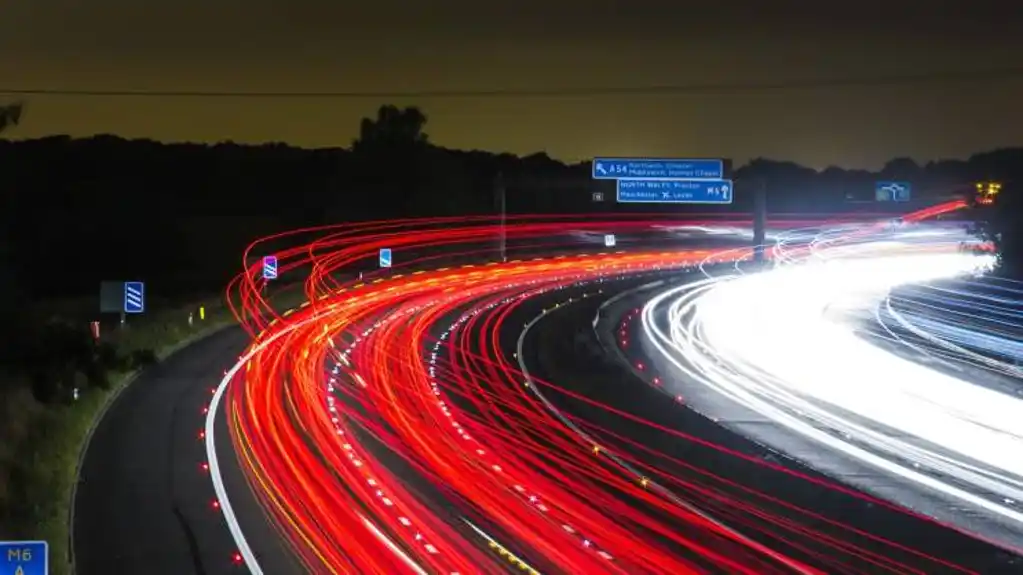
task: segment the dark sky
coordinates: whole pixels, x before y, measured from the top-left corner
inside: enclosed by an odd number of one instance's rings
[[[2,0],[0,16],[0,88],[252,91],[392,91],[513,88],[536,89],[679,84],[784,82],[823,78],[961,71],[1023,64],[1023,3],[1007,0],[942,1],[684,0],[492,0],[276,0]],[[527,152],[543,150],[558,158],[581,159],[599,155],[721,156],[743,160],[755,155],[791,159],[816,167],[831,165],[874,167],[896,154],[925,158],[960,156],[999,146],[1023,144],[1023,78],[937,84],[655,96],[419,100],[394,104],[419,104],[430,117],[430,137],[446,146]],[[31,96],[25,121],[10,136],[108,133],[173,141],[284,141],[303,146],[349,145],[361,116],[372,114],[381,101],[370,99],[347,100],[163,98],[147,99]]]

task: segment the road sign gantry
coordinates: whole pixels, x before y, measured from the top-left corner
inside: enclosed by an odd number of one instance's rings
[[[725,178],[723,160],[717,159],[666,159],[644,158],[594,158],[592,165],[592,178],[600,180],[644,179],[683,180],[701,179],[718,180]]]
[[[621,158],[595,158],[592,163],[592,177],[596,180],[614,180],[616,184],[616,199],[618,203],[701,204],[731,204],[734,197],[734,185],[730,179],[725,179],[725,161],[720,159]]]
[[[731,180],[618,180],[617,185],[617,201],[621,203],[646,203],[729,204],[733,202],[733,185]]]

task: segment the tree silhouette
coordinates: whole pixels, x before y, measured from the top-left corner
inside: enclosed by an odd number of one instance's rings
[[[396,152],[424,148],[428,143],[428,136],[423,130],[427,122],[425,114],[418,107],[408,107],[401,109],[393,105],[380,106],[375,119],[365,118],[361,121],[359,138],[353,142],[353,152]]]
[[[1023,236],[1021,224],[1021,209],[1023,209],[1023,198],[1020,194],[1018,187],[1009,183],[996,199],[993,206],[976,206],[977,216],[973,232],[993,243],[998,254],[999,274],[1016,279],[1023,278]]]
[[[399,108],[393,105],[384,105],[379,108],[375,119],[365,118],[361,121],[359,138],[353,142],[352,151],[356,159],[353,175],[361,194],[374,196],[380,201],[372,213],[383,218],[388,209],[414,213],[418,211],[416,202],[423,201],[424,190],[429,188],[430,152],[428,137],[423,130],[427,122],[426,115],[417,107]]]
[[[0,322],[7,323],[14,317],[12,313],[19,312],[23,309],[19,300],[23,299],[23,295],[17,284],[17,275],[12,264],[12,253],[14,249],[14,242],[10,235],[6,219],[0,219],[4,224],[0,230],[0,268],[5,269],[5,279],[0,286]],[[18,124],[21,118],[24,106],[20,101],[6,106],[0,106],[0,135],[8,128]],[[4,212],[10,212],[11,200],[5,197],[0,197],[0,204]]]
[[[900,157],[888,161],[881,170],[881,176],[887,179],[912,181],[920,179],[922,171],[920,167],[915,160],[905,157]]]
[[[17,125],[19,122],[24,108],[23,103],[18,102],[10,105],[0,107],[0,133],[4,132],[9,127]]]

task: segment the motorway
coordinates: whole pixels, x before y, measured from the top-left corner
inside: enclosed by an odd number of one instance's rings
[[[240,320],[252,339],[247,349],[238,333],[217,337],[173,359],[125,392],[97,431],[80,488],[74,541],[80,573],[135,570],[148,558],[178,557],[144,572],[224,573],[245,569],[253,573],[434,573],[511,572],[548,573],[997,573],[1012,560],[1009,554],[825,478],[716,424],[691,409],[689,398],[664,397],[648,366],[618,362],[595,311],[612,296],[657,279],[692,277],[701,262],[742,260],[750,250],[726,248],[737,240],[705,237],[715,224],[686,225],[685,237],[659,250],[599,253],[565,245],[566,222],[510,222],[504,233],[520,253],[561,255],[445,267],[432,256],[458,262],[489,257],[479,245],[499,231],[493,224],[441,221],[330,228],[277,253],[283,274],[307,271],[308,305],[278,316],[261,297],[257,245],[245,257],[253,263],[232,287]],[[664,221],[637,219],[589,222],[574,241],[587,245],[610,230],[634,245],[663,232]],[[416,255],[360,282],[340,280],[337,272],[364,265],[380,246]],[[604,323],[637,319],[632,303],[621,299]],[[116,537],[94,534],[105,521],[119,526]],[[181,446],[170,459],[152,446]],[[165,511],[148,526],[145,509]],[[126,541],[139,541],[140,552],[123,551]]]
[[[915,253],[911,243],[896,254],[871,255],[873,250],[890,249],[891,243],[870,242],[827,262],[825,284],[814,280],[815,268],[806,264],[721,283],[722,289],[741,290],[747,282],[781,281],[784,289],[756,285],[757,291],[729,297],[726,313],[735,319],[718,319],[713,304],[716,281],[669,290],[649,300],[643,313],[644,342],[664,373],[678,373],[682,388],[701,411],[812,465],[917,511],[1015,548],[1023,538],[1020,515],[1013,503],[1020,499],[1019,474],[1012,455],[1020,448],[1009,445],[1019,435],[1011,421],[1016,401],[1012,395],[995,393],[966,379],[959,379],[894,355],[845,331],[846,318],[872,312],[871,299],[883,300],[887,287],[877,292],[870,282],[889,282],[885,274],[924,274],[915,281],[926,282],[932,273],[944,274],[940,266],[968,264],[984,257],[955,253],[956,241],[951,254]],[[731,320],[734,324],[725,338],[716,333]],[[786,274],[798,274],[798,282],[787,282]],[[919,246],[936,246],[933,239]]]
[[[772,547],[796,554],[795,545],[813,549],[812,539],[832,537],[857,543],[857,551],[843,558],[844,573],[885,572],[874,560],[880,557],[899,560],[901,573],[913,570],[924,573],[963,572],[997,573],[1014,564],[1012,555],[923,517],[914,516],[851,489],[845,489],[817,471],[750,439],[729,429],[743,429],[739,420],[712,420],[701,413],[688,393],[678,402],[673,388],[665,383],[670,371],[659,371],[648,361],[640,371],[634,359],[622,361],[608,346],[618,346],[620,327],[636,318],[637,300],[621,299],[617,305],[603,310],[605,320],[596,329],[590,325],[606,300],[576,299],[574,304],[543,315],[526,336],[526,362],[534,376],[560,384],[546,393],[554,404],[605,444],[633,454],[648,467],[651,478],[659,475],[681,495],[701,488],[727,494],[727,498],[702,502],[703,507],[718,517],[727,517]],[[755,508],[770,509],[807,529],[811,541],[800,541],[794,526],[754,521]],[[619,407],[629,415],[614,414],[593,406],[593,401]],[[826,543],[818,543],[818,552],[835,554]],[[633,417],[657,424],[661,430],[636,422]],[[768,494],[782,501],[770,503],[763,496]],[[574,392],[586,397],[586,401],[572,396]],[[638,329],[625,328],[636,337]]]
[[[249,338],[241,329],[223,330],[179,351],[160,364],[145,371],[117,397],[96,428],[83,461],[72,514],[72,544],[74,572],[80,575],[104,575],[112,573],[195,574],[238,573],[234,542],[225,529],[210,486],[201,434],[211,388],[221,379],[225,367],[244,350]],[[258,515],[252,514],[248,524],[252,537],[264,540],[268,548],[276,545],[277,537],[259,535]],[[235,497],[244,501],[247,489],[234,473]],[[256,506],[242,504],[238,507],[261,513]]]
[[[552,262],[516,263],[492,271],[470,267],[426,273],[411,281],[360,286],[358,294],[333,309],[310,306],[293,316],[292,326],[312,325],[313,329],[287,336],[294,347],[270,346],[288,352],[265,359],[272,370],[256,383],[251,380],[262,372],[260,363],[252,362],[243,393],[226,396],[237,414],[244,451],[260,465],[249,465],[257,483],[272,490],[278,524],[287,525],[293,542],[317,540],[317,554],[304,557],[310,566],[360,561],[358,570],[386,572],[411,564],[427,572],[461,572],[506,566],[508,561],[485,550],[492,544],[523,549],[520,562],[531,567],[534,557],[552,563],[543,570],[562,572],[581,567],[592,573],[608,569],[607,563],[621,563],[624,570],[655,569],[654,559],[675,573],[690,570],[683,560],[652,548],[634,533],[597,514],[578,497],[595,482],[621,482],[615,476],[590,478],[571,484],[545,475],[551,467],[538,458],[549,457],[569,461],[589,452],[591,447],[542,423],[544,415],[521,394],[519,377],[498,363],[506,358],[499,349],[477,365],[466,365],[478,340],[457,338],[455,361],[444,363],[439,353],[426,367],[418,357],[429,346],[456,345],[451,330],[432,341],[429,330],[469,304],[476,309],[505,308],[524,297],[609,273],[681,262],[680,253],[651,254],[566,258]],[[378,464],[364,446],[354,443],[351,418],[388,440],[387,444],[451,493],[447,500],[481,533],[470,538],[434,513],[388,467]],[[347,418],[295,419],[324,404],[319,374],[331,348],[338,350],[337,360],[351,375],[327,379],[326,413],[336,414],[351,400],[376,413],[373,419],[348,411]],[[324,342],[335,330],[321,322],[328,316],[351,330],[351,340]],[[339,537],[360,523],[367,525],[367,538],[356,542]],[[442,398],[458,396],[476,403],[474,412],[459,410]],[[607,547],[603,549],[578,538],[581,531],[603,534]],[[478,524],[480,515],[499,528],[502,540]],[[317,375],[289,388],[281,386],[286,377]],[[528,420],[508,418],[507,412],[531,410]],[[385,555],[369,551],[379,545],[402,550]],[[279,485],[303,486],[307,493],[280,490]],[[551,547],[557,541],[576,542],[572,547]],[[640,485],[620,485],[622,489],[644,492]],[[256,411],[255,406],[280,406],[284,409]],[[302,509],[303,501],[318,501],[319,506]],[[467,323],[478,315],[463,315]]]

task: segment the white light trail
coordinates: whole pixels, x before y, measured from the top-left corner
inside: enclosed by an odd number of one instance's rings
[[[779,240],[776,245],[777,267],[762,273],[713,278],[664,291],[645,304],[642,319],[646,339],[690,379],[827,448],[1023,526],[1023,511],[1015,505],[1023,496],[1023,400],[947,374],[902,357],[859,336],[857,322],[885,302],[892,288],[972,274],[991,265],[991,256],[960,252],[945,232],[879,237],[839,230],[802,243]]]

